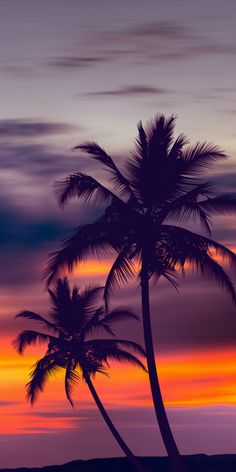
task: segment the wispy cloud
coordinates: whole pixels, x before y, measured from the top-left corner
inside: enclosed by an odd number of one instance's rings
[[[97,56],[91,57],[69,56],[61,56],[63,57],[58,57],[54,59],[53,59],[48,63],[50,66],[65,69],[82,69],[90,67],[106,61],[109,59],[106,57],[101,57]]]
[[[94,34],[97,53],[109,57],[111,60],[122,59],[133,64],[153,64],[155,60],[162,61],[168,61],[190,59],[192,60],[201,56],[228,55],[236,55],[236,46],[228,41],[219,42],[218,39],[211,38],[200,33],[198,28],[193,29],[178,21],[161,21],[145,22],[131,25],[128,27],[115,30],[106,30],[101,33]]]
[[[186,40],[194,37],[194,36],[190,29],[184,25],[178,22],[170,21],[155,21],[151,22],[147,22],[138,24],[130,27],[124,30],[124,34],[128,36],[135,37],[149,37],[153,38],[154,37],[170,39],[177,39]]]
[[[67,133],[73,131],[75,131],[76,127],[68,124],[58,122],[36,121],[32,119],[5,119],[0,121],[0,138],[18,137],[16,138],[36,137],[53,135],[63,133]]]
[[[193,61],[206,56],[212,57],[221,55],[232,56],[236,55],[236,48],[233,42],[226,39],[221,41],[213,35],[203,34],[201,29],[195,24],[194,27],[179,20],[175,20],[169,21],[161,19],[157,21],[133,22],[126,26],[115,27],[111,28],[107,24],[103,30],[95,29],[87,32],[80,44],[80,50],[79,54],[73,45],[71,53],[53,57],[46,62],[46,65],[52,68],[59,69],[72,73],[78,70],[84,70],[97,67],[105,63],[106,69],[112,66],[113,63],[123,63],[132,65],[132,67],[154,65],[167,62],[182,61]]]
[[[128,97],[132,97],[132,96],[136,97],[142,95],[142,96],[151,95],[161,95],[169,93],[166,89],[149,86],[135,85],[130,85],[132,86],[127,86],[111,90],[107,90],[91,92],[86,94],[86,96],[102,96],[100,97],[107,96],[119,97],[121,96]]]

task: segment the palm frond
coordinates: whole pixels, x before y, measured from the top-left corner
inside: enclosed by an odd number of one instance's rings
[[[146,353],[142,346],[138,343],[129,340],[116,338],[115,340],[117,344],[125,347],[130,350],[131,350],[140,355],[146,357]]]
[[[199,258],[197,255],[189,257],[188,259],[191,264],[195,268],[200,272],[202,276],[218,286],[229,295],[230,295],[232,300],[235,305],[236,303],[236,294],[234,286],[230,277],[226,273],[221,265],[211,257],[207,254],[203,254],[205,256],[199,255]]]
[[[183,249],[186,248],[186,251],[191,251],[193,247],[200,248],[203,250],[214,249],[217,255],[218,255],[224,260],[228,261],[232,266],[236,266],[236,254],[231,250],[214,240],[199,234],[195,233],[184,228],[178,227],[174,225],[168,225],[164,224],[157,232],[157,234],[160,233],[159,239],[163,241],[167,241],[168,248],[173,248],[173,254],[176,247],[177,250],[180,243]]]
[[[88,362],[88,367],[90,358],[94,359],[95,365],[97,369],[97,366],[102,367],[104,361],[109,368],[109,360],[115,360],[119,361],[119,357],[123,352],[124,359],[127,353],[126,360],[130,358],[130,362],[133,363],[141,367],[145,370],[143,363],[134,355],[127,351],[122,349],[121,345],[122,346],[137,353],[137,354],[145,357],[146,355],[144,349],[137,343],[131,341],[120,339],[116,339],[112,340],[108,339],[93,339],[85,342],[86,352],[89,353]]]
[[[146,129],[146,133],[148,138],[148,147],[149,157],[156,160],[162,159],[166,157],[169,149],[173,141],[173,135],[174,127],[176,119],[176,116],[172,115],[170,117],[166,118],[162,115],[157,114],[154,120],[150,120],[147,125]]]
[[[208,245],[209,251],[211,248],[216,252],[216,256],[218,256],[224,261],[228,262],[232,267],[236,267],[236,254],[231,250],[225,246],[219,243],[212,239],[208,238],[204,238],[205,241]]]
[[[135,267],[130,258],[131,254],[133,254],[133,246],[134,245],[130,244],[123,247],[118,255],[111,268],[107,277],[104,290],[104,298],[105,302],[106,310],[108,309],[109,300],[112,293],[116,287],[126,283],[129,279],[133,277],[135,272]]]
[[[208,142],[200,143],[199,142],[194,146],[189,148],[182,153],[180,165],[184,164],[183,165],[183,171],[187,172],[189,175],[200,174],[205,171],[209,168],[216,162],[222,159],[226,159],[228,157],[225,153],[220,147],[215,145],[212,143],[206,143]]]
[[[177,281],[178,279],[178,274],[177,274],[172,270],[173,271],[167,270],[165,270],[161,275],[174,287],[177,293],[179,293],[179,285]],[[156,284],[158,282],[159,278],[159,272],[155,272],[154,270],[154,273],[152,275],[154,284]]]
[[[98,328],[100,328],[106,332],[106,334],[110,335],[114,337],[115,337],[115,333],[114,332],[111,328],[108,322],[109,321],[102,320]]]
[[[191,217],[194,221],[198,219],[204,231],[205,230],[210,236],[211,234],[211,221],[210,217],[208,213],[202,209],[198,202],[196,202],[192,201],[178,209],[172,212],[171,212],[173,217],[174,215],[177,219],[179,221],[187,222]]]
[[[99,146],[96,142],[86,142],[81,144],[74,147],[74,149],[78,149],[88,154],[93,158],[99,161],[106,166],[111,169],[114,169],[115,166],[111,157],[107,154],[105,150]]]
[[[166,205],[162,214],[162,219],[165,215],[165,218],[172,217],[176,218],[178,222],[179,221],[187,221],[191,218],[195,219],[198,218],[204,229],[211,235],[210,218],[208,213],[199,200],[199,197],[204,196],[208,197],[212,191],[212,186],[209,182],[205,182],[198,185],[193,188],[179,197],[175,199]]]
[[[99,258],[108,249],[112,249],[114,242],[116,225],[112,224],[106,224],[99,221],[89,225],[80,226],[72,236],[63,240],[62,249],[51,254],[48,265],[43,274],[43,278],[47,278],[47,284],[49,285],[54,278],[64,269],[72,271],[75,265],[86,258],[91,255]]]
[[[79,380],[79,376],[78,375],[75,371],[74,366],[74,362],[71,360],[69,360],[67,365],[65,375],[65,388],[66,396],[72,407],[74,407],[74,404],[72,398],[73,390],[77,385]]]
[[[145,132],[147,143],[146,159],[142,158],[141,148],[138,144],[138,148],[133,155],[133,159],[127,162],[127,171],[130,182],[145,212],[145,208],[152,208],[153,204],[160,206],[160,202],[166,201],[169,192],[176,180],[177,166],[174,160],[168,158],[173,140],[173,133],[175,121],[174,115],[167,118],[158,114],[156,118],[148,123]]]
[[[175,267],[176,261],[173,262],[172,257],[168,257],[168,256],[163,258],[159,250],[156,255],[152,255],[151,262],[150,260],[148,274],[150,279],[152,279],[153,284],[156,285],[160,278],[160,277],[164,277],[175,289],[178,292],[179,285],[177,281],[178,279],[178,275],[176,272]],[[142,267],[139,276],[141,282]]]
[[[61,305],[62,306],[63,306],[68,303],[71,299],[71,292],[69,284],[67,277],[62,278],[58,278],[56,281],[55,285],[54,290],[48,288],[48,293],[53,306],[57,312]]]
[[[236,214],[236,194],[228,193],[224,193],[213,198],[209,198],[204,201],[199,201],[199,205],[203,211],[210,213],[208,214],[215,213],[220,215],[224,215],[226,216],[232,214]]]
[[[167,203],[167,208],[169,207],[171,208],[180,207],[184,204],[191,200],[197,201],[200,197],[204,197],[209,198],[211,197],[214,191],[214,188],[211,182],[207,181],[202,182],[200,183],[197,181],[192,180],[192,188],[188,191],[184,193],[179,197],[174,199]]]
[[[58,331],[58,329],[57,325],[49,321],[45,318],[39,314],[28,310],[23,310],[14,317],[17,318],[21,318],[33,320],[38,322],[41,323],[48,328],[53,330]]]
[[[83,335],[86,336],[95,332],[104,331],[108,334],[114,336],[114,334],[109,325],[108,321],[106,320],[104,307],[100,306],[94,313],[92,317],[86,323],[82,332]]]
[[[79,296],[79,291],[80,291],[79,287],[75,286],[74,286],[72,290],[71,297],[72,302],[74,303],[78,302],[79,298],[80,294]]]
[[[108,322],[111,324],[115,322],[118,322],[133,319],[140,321],[138,316],[128,307],[122,306],[120,306],[115,309],[112,310],[105,316],[104,321]]]
[[[99,352],[99,350],[103,351],[104,349],[111,350],[118,347],[120,345],[119,344],[133,351],[142,356],[146,356],[145,352],[141,345],[135,342],[124,339],[116,338],[114,339],[92,339],[85,342],[86,349],[90,348],[96,350],[96,348]]]
[[[91,381],[91,377],[94,378],[95,378],[96,374],[100,373],[108,378],[110,378],[110,376],[108,372],[107,371],[107,367],[109,367],[108,363],[105,368],[105,366],[98,367],[97,365],[92,366],[91,364],[88,368],[88,371],[83,370],[83,381],[84,379],[85,383],[88,383],[88,375]]]
[[[70,314],[72,305],[71,294],[69,283],[67,277],[62,278],[64,279],[58,278],[55,285],[53,290],[49,288],[47,289],[52,305],[52,310],[50,314],[52,318],[56,323],[59,329],[64,327],[64,320],[66,316]]]
[[[31,330],[23,330],[17,337],[13,342],[13,345],[19,354],[22,354],[27,346],[33,345],[37,344],[48,343],[53,340],[56,340],[56,338],[52,336],[39,332]]]
[[[111,172],[112,176],[111,180],[114,184],[114,188],[121,190],[123,194],[128,196],[130,198],[135,199],[135,196],[130,186],[129,181],[125,177],[120,171],[114,162],[110,155],[108,155],[104,149],[100,147],[97,143],[93,142],[88,142],[82,144],[75,147],[75,149],[79,149],[85,152],[95,159],[99,161],[106,166],[107,170]]]
[[[144,160],[147,158],[148,146],[147,136],[142,124],[141,120],[137,125],[138,132],[138,136],[136,139],[136,150],[135,154],[134,154],[137,160]]]
[[[85,202],[89,203],[92,202],[95,204],[99,202],[103,203],[110,200],[117,200],[121,202],[123,201],[110,190],[104,186],[94,178],[84,173],[79,172],[70,176],[64,180],[55,182],[54,187],[59,206],[63,207],[70,199],[75,198],[83,198]]]
[[[33,367],[32,371],[30,372],[30,376],[31,380],[27,383],[26,387],[27,391],[27,398],[32,405],[36,401],[38,394],[43,391],[46,383],[50,376],[55,375],[61,368],[65,368],[66,364],[66,361],[64,361],[62,356],[58,353],[52,353],[45,356],[36,363]]]
[[[134,355],[131,353],[118,348],[116,349],[115,349],[107,355],[107,359],[121,363],[125,363],[130,364],[135,367],[139,367],[146,372],[148,371],[143,363],[143,362]]]
[[[236,299],[235,292],[232,282],[223,269],[212,257],[211,250],[212,250],[224,260],[228,261],[232,265],[236,266],[236,256],[234,252],[217,242],[213,240],[185,229],[171,225],[163,225],[160,231],[165,231],[162,235],[163,247],[166,252],[166,257],[169,257],[173,265],[179,264],[183,267],[186,261],[188,261],[199,270],[200,267],[202,275],[206,274],[210,279],[214,281],[230,294],[234,303]]]
[[[106,314],[103,306],[100,306],[95,312],[93,316],[86,324],[84,331],[86,335],[91,334],[100,330],[105,330],[109,335],[115,336],[112,328],[113,323],[120,322],[132,319],[134,319],[139,321],[139,317],[129,308],[124,306],[120,306]]]
[[[105,288],[97,285],[89,284],[91,285],[87,285],[83,291],[81,291],[80,296],[80,302],[82,310],[83,310],[88,318],[92,316],[97,305],[98,300],[100,299],[101,293],[103,290]]]
[[[186,138],[184,134],[180,134],[174,142],[168,154],[168,159],[173,160],[179,159],[181,157],[184,146],[189,143],[187,136]]]

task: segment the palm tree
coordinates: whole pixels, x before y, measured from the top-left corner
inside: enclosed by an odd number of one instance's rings
[[[223,268],[215,258],[213,252],[235,264],[236,257],[233,252],[211,238],[211,216],[215,214],[226,215],[236,211],[236,197],[231,194],[217,195],[210,181],[203,178],[203,174],[216,162],[227,157],[221,149],[211,143],[198,143],[192,147],[187,146],[188,142],[183,134],[174,139],[175,116],[167,118],[158,114],[144,129],[141,122],[138,125],[138,135],[135,148],[122,173],[110,156],[97,144],[93,142],[85,143],[76,147],[101,163],[109,173],[108,187],[91,176],[80,172],[70,176],[64,180],[56,183],[56,189],[59,205],[63,207],[71,198],[81,198],[86,202],[95,203],[100,202],[107,205],[104,214],[91,224],[79,226],[72,236],[64,240],[62,248],[53,254],[45,273],[49,284],[62,268],[72,270],[75,265],[90,255],[102,256],[106,250],[115,252],[116,258],[108,275],[104,295],[107,308],[110,295],[116,286],[126,282],[137,273],[137,260],[139,277],[141,288],[143,324],[145,344],[150,383],[156,415],[163,440],[168,454],[176,471],[181,471],[185,469],[169,425],[161,393],[156,367],[151,325],[149,291],[150,278],[156,283],[163,276],[177,288],[176,276],[180,268],[184,271],[186,262],[231,295],[234,304],[236,300],[236,294],[231,280]],[[180,225],[191,219],[199,221],[208,236],[193,232]],[[179,225],[172,224],[174,218]]]
[[[143,357],[146,353],[137,343],[126,340],[115,338],[112,328],[113,323],[131,318],[138,319],[134,313],[125,307],[120,307],[106,314],[104,306],[97,306],[97,300],[102,287],[94,286],[89,286],[82,291],[75,286],[71,291],[66,277],[62,280],[58,278],[55,290],[48,290],[53,309],[46,318],[37,313],[30,311],[22,311],[16,316],[40,323],[44,328],[43,332],[28,330],[22,331],[13,342],[19,354],[23,353],[26,347],[38,343],[47,343],[47,350],[44,356],[36,362],[30,374],[31,379],[27,386],[27,398],[33,405],[39,393],[44,390],[45,384],[51,374],[55,373],[61,368],[65,369],[65,391],[68,399],[73,407],[72,391],[81,377],[86,383],[101,414],[111,432],[132,465],[137,472],[148,472],[133,454],[115,427],[107,413],[95,389],[91,379],[97,373],[108,375],[107,370],[110,360],[122,363],[128,363],[146,370],[142,361],[129,351],[132,350]],[[94,338],[92,333],[97,333],[104,330],[106,334],[113,335],[113,339]]]

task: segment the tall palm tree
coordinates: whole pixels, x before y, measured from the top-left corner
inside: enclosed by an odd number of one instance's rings
[[[113,160],[99,145],[93,142],[85,143],[76,147],[101,163],[109,173],[108,186],[89,175],[79,172],[55,184],[59,205],[63,207],[71,198],[81,198],[86,202],[93,203],[102,202],[106,207],[104,214],[91,224],[79,226],[73,235],[65,240],[61,249],[53,254],[45,274],[48,278],[48,284],[63,267],[72,270],[75,264],[85,259],[89,254],[102,256],[106,250],[116,252],[116,258],[108,275],[104,294],[107,307],[110,295],[116,286],[127,282],[137,271],[137,264],[133,263],[138,260],[138,272],[141,288],[144,337],[150,383],[156,415],[164,444],[176,471],[184,471],[184,466],[170,428],[163,402],[156,367],[150,316],[149,285],[150,278],[156,283],[163,276],[177,288],[176,276],[179,269],[184,270],[186,262],[199,271],[203,277],[208,278],[230,294],[235,304],[236,296],[232,281],[223,268],[214,257],[215,252],[235,265],[236,257],[233,252],[211,238],[211,216],[215,214],[228,214],[236,211],[236,195],[228,194],[217,195],[211,182],[203,178],[203,174],[216,162],[227,157],[221,149],[211,143],[198,143],[192,147],[188,146],[188,141],[183,134],[174,139],[175,116],[167,118],[159,114],[144,129],[141,122],[138,125],[138,135],[135,148],[122,173]],[[191,219],[199,221],[208,236],[193,232],[180,225]],[[173,219],[177,221],[178,225],[173,224]]]
[[[37,361],[30,374],[31,379],[27,386],[27,398],[33,404],[39,393],[44,387],[51,374],[55,373],[61,368],[65,369],[65,391],[68,399],[73,407],[72,391],[81,377],[86,383],[101,414],[111,432],[121,448],[137,472],[148,472],[133,454],[115,427],[105,409],[95,389],[91,379],[95,374],[99,373],[107,375],[110,360],[122,363],[128,363],[146,370],[141,360],[129,351],[135,352],[142,356],[146,354],[138,343],[115,338],[112,328],[112,323],[138,317],[126,307],[120,307],[106,314],[104,306],[97,306],[97,300],[102,288],[97,286],[89,286],[82,291],[75,286],[72,291],[66,278],[58,279],[55,290],[48,289],[49,294],[53,309],[46,318],[37,313],[30,311],[22,311],[16,316],[40,323],[44,328],[43,332],[28,330],[22,331],[13,342],[18,352],[22,354],[27,346],[39,343],[47,343],[47,350],[43,358]],[[94,338],[94,334],[102,331],[113,336],[113,339]]]

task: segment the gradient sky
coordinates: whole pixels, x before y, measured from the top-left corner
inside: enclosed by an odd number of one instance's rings
[[[229,160],[216,168],[214,176],[220,192],[234,191],[236,178],[236,137],[235,126],[236,104],[236,4],[234,0],[164,0],[119,0],[40,0],[1,0],[0,5],[0,75],[1,97],[0,120],[0,256],[1,260],[0,283],[0,466],[44,465],[80,458],[115,456],[121,454],[95,408],[86,387],[81,384],[75,411],[65,402],[62,378],[52,381],[33,409],[26,403],[24,386],[27,381],[29,368],[43,351],[32,349],[22,358],[16,355],[10,343],[18,331],[26,326],[22,321],[14,321],[14,315],[25,308],[41,312],[47,310],[47,295],[43,290],[41,275],[48,253],[58,247],[59,240],[80,223],[89,221],[101,211],[75,202],[62,212],[57,208],[52,188],[54,181],[80,169],[102,178],[101,170],[92,162],[69,149],[84,140],[94,140],[114,155],[120,165],[131,150],[136,133],[136,124],[141,118],[144,122],[159,111],[165,114],[175,113],[178,117],[176,133],[184,132],[192,142],[208,140],[220,145],[231,156]],[[227,296],[193,274],[187,273],[179,295],[163,281],[152,293],[153,325],[161,382],[170,420],[182,453],[235,453],[236,411],[236,311]],[[134,370],[115,366],[110,380],[98,377],[96,383],[98,390],[114,421],[135,452],[141,454],[165,454],[155,423],[146,375]],[[70,278],[80,284],[93,281],[102,282],[111,263],[109,255],[103,265],[91,260]],[[236,250],[236,223],[234,218],[216,218],[213,237]],[[134,283],[116,294],[114,305],[121,300],[140,310],[138,285]],[[125,333],[142,342],[141,327],[128,323]],[[120,335],[125,329],[118,327]]]

